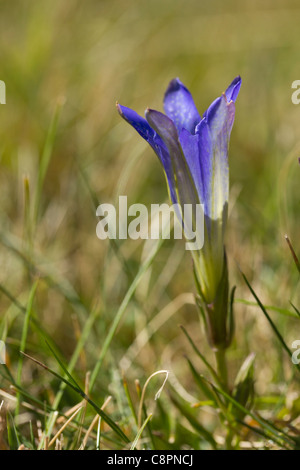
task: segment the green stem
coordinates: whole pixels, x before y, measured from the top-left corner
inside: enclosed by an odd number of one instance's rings
[[[227,394],[230,394],[228,383],[227,361],[226,360],[226,349],[215,350],[216,363],[217,367],[217,371],[224,390]],[[225,440],[225,447],[228,451],[229,450],[233,449],[232,444],[233,437],[235,436],[235,432],[233,427],[232,426],[228,426],[227,434]]]
[[[235,447],[232,446],[232,441],[235,434],[235,433],[230,427],[227,432],[226,438],[225,441],[225,445],[227,450],[231,450]]]
[[[224,389],[224,391],[228,392],[228,377],[227,368],[226,355],[226,351],[225,349],[215,350],[215,356],[216,360],[217,370],[219,377],[223,385]]]

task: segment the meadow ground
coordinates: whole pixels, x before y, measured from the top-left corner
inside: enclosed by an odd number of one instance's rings
[[[300,107],[292,103],[292,81],[299,79],[299,33],[300,9],[297,0],[195,1],[154,0],[66,1],[21,2],[17,0],[1,4],[0,28],[1,78],[6,84],[6,104],[0,106],[1,139],[0,204],[0,339],[6,343],[6,365],[0,365],[0,448],[87,448],[207,449],[228,447],[253,448],[299,448],[300,419],[299,372],[285,349],[300,339],[299,320],[295,307],[300,309],[299,274],[284,236],[288,234],[296,252],[300,254],[300,164]],[[183,241],[99,240],[96,235],[96,208],[100,203],[117,201],[120,194],[128,196],[128,203],[158,204],[169,201],[162,170],[153,152],[119,116],[115,107],[116,100],[142,114],[147,106],[161,110],[163,94],[170,80],[179,76],[192,93],[201,114],[239,73],[243,81],[236,107],[236,116],[230,144],[230,203],[226,241],[231,285],[237,285],[235,301],[236,335],[228,353],[229,382],[232,386],[243,360],[252,352],[256,355],[254,369],[255,394],[249,416],[234,414],[232,423],[223,418],[222,407],[228,398],[217,393],[219,404],[205,394],[201,374],[208,378],[207,370],[179,325],[183,326],[206,359],[214,366],[214,357],[208,345],[194,301],[195,290],[190,258]],[[159,399],[153,400],[166,375],[163,371],[147,381],[152,374],[166,370],[170,372]],[[240,271],[245,275],[267,312],[252,294]],[[22,354],[20,350],[44,364],[51,372]],[[91,403],[81,399],[85,389]],[[276,331],[264,313],[275,323]],[[276,332],[282,335],[285,347]]]

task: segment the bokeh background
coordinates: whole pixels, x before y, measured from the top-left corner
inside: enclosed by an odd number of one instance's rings
[[[0,189],[0,302],[1,334],[7,345],[9,366],[14,373],[18,359],[24,315],[16,303],[26,304],[33,281],[40,276],[35,302],[35,314],[38,321],[54,340],[68,362],[93,309],[99,309],[75,369],[81,378],[94,367],[109,328],[130,285],[151,247],[148,242],[127,240],[111,243],[96,238],[96,208],[99,203],[116,201],[119,195],[128,195],[128,203],[161,203],[167,201],[167,192],[160,164],[150,148],[119,116],[115,107],[116,100],[142,114],[147,107],[162,110],[163,94],[171,78],[179,77],[190,90],[201,114],[221,94],[236,75],[241,74],[243,83],[236,107],[236,117],[230,145],[231,196],[227,241],[231,284],[237,284],[235,309],[237,326],[236,338],[229,354],[231,380],[249,351],[257,354],[255,376],[258,397],[285,397],[295,389],[288,384],[291,377],[291,361],[284,356],[262,313],[255,305],[239,271],[245,272],[263,303],[274,308],[269,311],[289,345],[300,336],[298,324],[291,314],[290,300],[299,307],[299,276],[284,238],[286,232],[299,254],[300,202],[300,107],[291,103],[292,82],[300,78],[299,61],[300,39],[299,35],[300,9],[298,0],[197,0],[109,0],[21,1],[1,2],[0,29],[1,78],[7,86],[7,104],[0,107]],[[193,301],[194,288],[190,256],[184,249],[184,242],[170,240],[163,244],[138,286],[126,310],[96,381],[99,397],[116,390],[123,369],[131,385],[137,377],[141,382],[161,367],[173,369],[173,384],[190,403],[197,398],[183,354],[193,354],[178,325],[184,324],[204,353],[211,356]],[[22,377],[23,383],[31,393],[51,400],[53,391],[45,373],[25,361]],[[26,351],[50,365],[55,363],[43,341],[34,330],[29,329]],[[66,393],[63,406],[73,401]]]

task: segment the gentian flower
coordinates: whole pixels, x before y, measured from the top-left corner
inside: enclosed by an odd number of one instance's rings
[[[224,349],[229,345],[232,334],[232,326],[228,326],[228,274],[226,256],[224,246],[224,233],[226,228],[229,192],[229,178],[228,155],[229,141],[235,115],[235,102],[241,86],[241,77],[236,77],[223,94],[214,101],[201,117],[188,90],[178,78],[171,81],[165,94],[164,101],[165,114],[151,109],[146,110],[145,119],[129,108],[117,104],[119,113],[150,145],[157,155],[163,167],[172,203],[181,207],[185,204],[203,204],[205,221],[204,244],[202,249],[192,253],[201,309],[204,317],[211,344],[216,349]]]

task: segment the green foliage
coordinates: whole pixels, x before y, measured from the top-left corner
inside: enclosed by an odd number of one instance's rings
[[[291,82],[299,77],[298,44],[300,12],[296,0],[278,0],[274,2],[190,0],[186,2],[131,0],[125,5],[121,0],[80,2],[76,0],[32,2],[13,1],[1,5],[1,78],[6,84],[6,105],[0,105],[1,141],[0,202],[0,339],[6,343],[7,365],[0,365],[0,449],[46,448],[62,427],[75,414],[51,448],[77,449],[86,437],[85,449],[219,449],[224,448],[299,449],[299,366],[291,362],[292,342],[299,339],[299,241],[300,225],[299,108],[291,103]],[[119,195],[127,195],[130,204],[168,202],[160,165],[145,144],[120,120],[114,105],[117,100],[143,113],[145,104],[161,110],[161,90],[176,75],[191,89],[201,113],[237,73],[243,79],[230,146],[230,168],[231,188],[227,238],[226,242],[230,283],[237,286],[233,307],[236,324],[232,344],[227,353],[228,388],[218,373],[192,294],[195,290],[190,258],[180,240],[99,241],[96,236],[96,205],[116,201]],[[152,379],[142,400],[142,391],[150,376],[163,368],[171,372],[158,401],[154,399],[162,378]],[[256,354],[254,366],[251,358],[244,362],[251,353]],[[288,246],[284,239],[285,233],[291,241]]]

